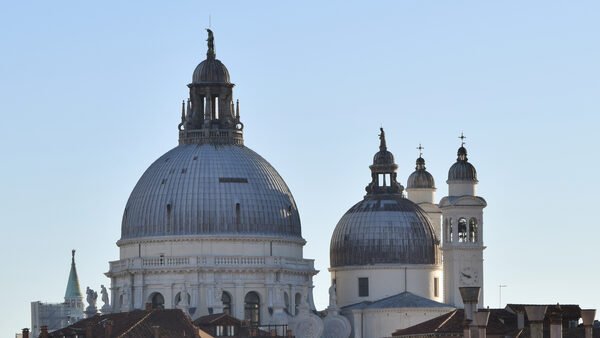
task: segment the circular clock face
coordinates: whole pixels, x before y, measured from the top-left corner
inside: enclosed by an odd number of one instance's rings
[[[469,286],[475,285],[478,281],[478,274],[476,270],[469,267],[467,267],[460,270],[460,278],[461,284]]]

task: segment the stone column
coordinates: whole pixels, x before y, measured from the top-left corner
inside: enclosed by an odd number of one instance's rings
[[[585,338],[592,338],[593,330],[593,324],[595,317],[596,310],[594,309],[588,309],[584,310],[581,310],[581,317],[582,319],[585,332]]]
[[[245,298],[243,286],[240,282],[240,284],[236,283],[235,286],[234,296],[233,296],[235,300],[234,313],[234,317],[240,319],[240,320],[244,320],[244,296]]]
[[[144,309],[146,301],[147,301],[144,297],[144,278],[143,274],[138,273],[133,275],[132,291],[133,309]]]
[[[525,310],[527,314],[530,325],[530,338],[543,338],[543,323],[545,316],[547,306],[543,305],[535,305],[531,306],[525,306]]]

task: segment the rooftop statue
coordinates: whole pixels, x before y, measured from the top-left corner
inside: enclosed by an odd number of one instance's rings
[[[214,45],[214,37],[213,33],[211,29],[206,29],[208,33],[208,38],[207,40],[208,44],[208,48],[207,55],[214,57],[215,56]]]
[[[95,308],[96,306],[98,295],[95,291],[88,287],[86,289],[86,296],[87,294],[86,300],[89,306],[90,307]]]

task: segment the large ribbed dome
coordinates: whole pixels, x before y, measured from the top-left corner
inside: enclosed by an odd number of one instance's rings
[[[437,238],[431,225],[424,211],[414,203],[398,194],[392,195],[381,195],[371,198],[367,197],[356,204],[345,213],[337,224],[332,236],[330,246],[330,263],[332,267],[379,264],[438,264],[440,258]]]
[[[131,193],[125,209],[122,224],[122,239],[162,236],[209,236],[213,235],[238,236],[269,236],[301,238],[301,227],[296,205],[290,191],[277,171],[262,157],[247,147],[239,145],[185,144],[180,145],[163,155],[150,166],[142,176]]]

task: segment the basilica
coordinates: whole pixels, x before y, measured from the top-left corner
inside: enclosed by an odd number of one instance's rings
[[[329,287],[329,307],[316,310],[313,298],[313,277],[316,273],[312,259],[304,257],[303,248],[307,241],[302,236],[299,213],[292,194],[284,180],[267,160],[244,145],[244,125],[228,69],[216,56],[213,32],[208,30],[208,47],[205,59],[194,68],[189,87],[189,98],[182,103],[177,146],[152,163],[136,184],[124,208],[118,259],[109,263],[110,296],[103,287],[103,314],[156,309],[179,309],[193,320],[217,314],[225,314],[257,327],[273,325],[300,337],[390,337],[392,333],[444,315],[464,306],[459,287],[469,287],[478,291],[475,306],[483,307],[483,211],[487,202],[477,195],[477,172],[469,160],[463,142],[458,149],[456,162],[450,165],[447,180],[449,194],[437,201],[435,180],[426,169],[425,161],[420,155],[405,187],[398,179],[394,156],[387,146],[384,128],[379,130],[379,150],[375,149],[364,196],[341,217],[332,234],[329,248],[331,283]],[[87,318],[96,315],[95,299],[88,291]],[[82,297],[77,285],[78,307],[83,312]]]
[[[385,130],[379,132],[379,149],[374,155],[365,196],[342,216],[330,237],[330,305],[326,311],[317,312],[312,297],[312,277],[317,273],[311,259],[304,257],[300,218],[293,196],[282,177],[263,157],[244,145],[244,126],[227,67],[216,57],[213,32],[209,30],[206,58],[193,70],[188,99],[182,103],[181,118],[178,128],[179,145],[158,158],[145,172],[134,187],[123,213],[118,260],[112,261],[106,274],[111,280],[111,302],[113,313],[146,308],[179,308],[194,318],[222,312],[257,325],[281,324],[327,337],[379,337],[439,316],[463,306],[459,286],[483,286],[483,212],[487,202],[476,193],[477,172],[469,160],[463,143],[458,150],[456,162],[450,166],[447,180],[449,195],[436,201],[436,184],[420,155],[405,187],[398,181],[394,156],[387,148]]]

